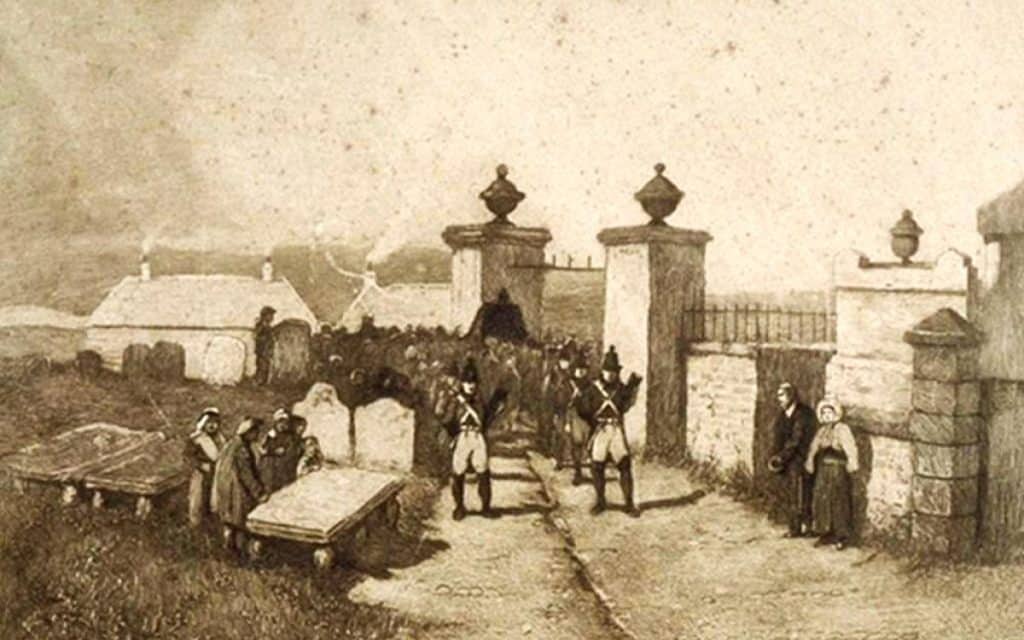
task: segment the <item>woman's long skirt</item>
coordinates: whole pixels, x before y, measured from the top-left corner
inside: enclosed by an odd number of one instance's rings
[[[848,539],[852,530],[852,489],[850,476],[845,467],[845,460],[832,460],[825,458],[819,461],[815,474],[812,508],[814,532],[819,535],[832,535],[843,541]]]

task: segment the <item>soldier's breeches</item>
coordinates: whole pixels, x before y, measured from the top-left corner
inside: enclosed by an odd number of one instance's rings
[[[623,426],[619,423],[605,423],[600,425],[594,435],[591,445],[591,460],[597,462],[606,462],[610,460],[616,464],[629,455],[629,451],[624,432]]]
[[[464,475],[471,468],[478,474],[489,471],[487,444],[483,434],[477,431],[463,431],[457,437],[453,451],[452,464],[452,470],[455,475]]]

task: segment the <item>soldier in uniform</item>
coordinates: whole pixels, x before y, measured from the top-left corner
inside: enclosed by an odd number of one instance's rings
[[[605,497],[605,467],[610,459],[618,468],[626,512],[635,517],[641,514],[634,500],[631,456],[625,436],[623,423],[624,415],[634,405],[638,387],[643,379],[633,373],[626,384],[622,383],[620,377],[621,368],[615,347],[611,346],[605,356],[602,364],[600,378],[584,388],[576,406],[577,414],[591,427],[590,452],[596,501],[591,511],[595,515],[603,512],[607,507]]]
[[[486,437],[487,430],[501,411],[505,398],[505,390],[497,389],[485,403],[479,389],[479,374],[474,359],[468,359],[461,373],[458,391],[447,396],[439,415],[439,420],[454,440],[452,448],[452,491],[455,504],[453,520],[462,520],[466,514],[464,499],[465,476],[470,469],[476,472],[478,480],[478,490],[482,508],[481,513],[486,517],[496,517],[491,508],[492,491]]]
[[[564,443],[570,402],[572,398],[573,388],[571,383],[573,354],[570,353],[568,345],[563,345],[559,350],[555,364],[544,378],[542,389],[545,407],[545,428],[542,434],[542,444],[547,452],[555,457],[556,470],[563,468],[565,460],[566,447]]]
[[[574,473],[572,482],[575,487],[584,483],[582,472],[582,462],[591,433],[590,425],[581,417],[578,410],[584,391],[588,385],[589,365],[584,355],[580,352],[576,357],[572,367],[572,373],[569,383],[571,391],[566,412],[566,421],[562,438],[565,447],[569,449],[569,456],[573,465]]]

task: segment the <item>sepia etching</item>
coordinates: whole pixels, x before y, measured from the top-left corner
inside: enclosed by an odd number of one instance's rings
[[[816,639],[843,640],[1008,639],[1024,636],[1024,434],[1024,195],[1023,10],[1009,2],[594,1],[590,2],[8,0],[0,17],[0,499],[0,638],[261,638]]]

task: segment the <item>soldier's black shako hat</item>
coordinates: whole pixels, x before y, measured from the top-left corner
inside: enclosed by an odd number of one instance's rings
[[[610,371],[619,372],[622,368],[619,362],[618,355],[613,344],[609,349],[605,355],[603,360],[602,367],[602,371]]]
[[[276,311],[273,307],[268,306],[264,306],[260,311],[260,317],[264,318],[275,315]]]
[[[479,373],[474,359],[468,358],[461,372],[460,381],[466,383],[479,383]]]

